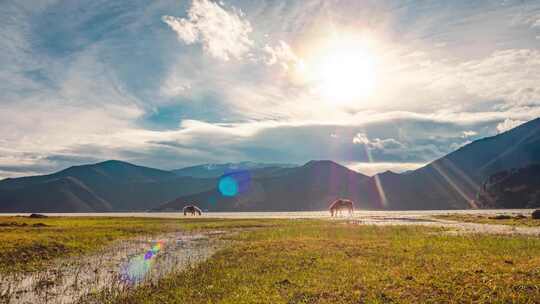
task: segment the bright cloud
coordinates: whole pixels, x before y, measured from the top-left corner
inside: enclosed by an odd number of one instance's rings
[[[353,144],[361,144],[371,149],[388,150],[392,150],[399,149],[404,147],[402,143],[392,138],[383,139],[377,138],[370,140],[365,133],[357,133],[353,139]]]
[[[537,84],[540,83],[540,50],[526,49],[509,49],[511,50],[496,51],[487,58],[465,62],[458,67],[458,75],[459,79],[469,92],[484,98],[495,99],[504,99],[519,104],[540,103],[540,89]]]
[[[509,119],[505,119],[504,121],[498,124],[497,124],[496,128],[498,133],[502,133],[512,129],[524,123],[525,121]]]
[[[426,164],[420,163],[403,163],[381,162],[376,163],[364,162],[357,163],[350,163],[345,165],[353,170],[369,176],[372,176],[378,173],[389,171],[396,173],[403,173],[403,172],[415,170],[425,165]]]
[[[155,0],[150,3],[140,0],[119,4],[104,0],[75,3],[48,1],[30,4],[8,0],[0,10],[0,89],[0,177],[49,172],[75,164],[114,158],[167,169],[200,163],[250,160],[270,162],[300,163],[313,159],[331,159],[356,166],[363,172],[413,169],[476,139],[497,134],[540,115],[540,42],[537,38],[540,3],[509,0],[503,4],[487,1],[472,6],[454,2],[442,11],[438,1],[411,1],[397,8],[391,1],[381,0],[368,5],[363,1],[234,1],[234,5],[208,0],[194,0],[186,4],[175,1]],[[314,84],[295,75],[296,69],[309,62],[310,56],[342,32],[365,38],[377,60],[373,62],[378,84],[367,98],[338,106],[314,92]],[[372,155],[373,163],[366,157],[366,146]]]
[[[187,44],[191,44],[198,43],[202,44],[204,50],[212,56],[226,61],[231,58],[240,59],[249,52],[254,42],[248,37],[252,29],[250,23],[243,18],[244,13],[239,9],[233,7],[229,10],[227,10],[217,2],[206,0],[193,0],[192,4],[188,11],[188,19],[170,16],[163,16],[162,20],[167,24],[177,33],[178,39]]]
[[[291,64],[300,64],[301,60],[293,51],[289,45],[285,41],[280,41],[279,44],[274,47],[267,45],[263,49],[267,54],[266,65],[273,65],[279,63],[285,70],[289,69]]]

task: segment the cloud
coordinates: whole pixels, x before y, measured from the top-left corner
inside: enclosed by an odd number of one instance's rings
[[[264,62],[268,65],[280,64],[283,69],[288,70],[290,67],[290,65],[298,64],[301,62],[300,58],[296,55],[288,44],[284,41],[280,41],[278,45],[271,47],[270,45],[266,45],[262,50],[268,55]]]
[[[478,132],[470,130],[466,131],[463,131],[462,133],[462,137],[465,138],[472,137],[478,135]]]
[[[204,50],[213,57],[227,61],[231,58],[240,59],[249,52],[253,44],[249,36],[252,29],[249,21],[244,19],[244,13],[239,9],[232,7],[229,11],[219,4],[219,3],[207,0],[193,0],[192,4],[188,11],[188,18],[182,18],[170,16],[163,16],[162,19],[170,28],[176,32],[178,39],[187,44],[193,44],[198,43],[202,44]]]
[[[363,144],[370,149],[373,164],[364,166],[363,172],[381,172],[389,169],[399,171],[400,164],[408,170],[415,164],[424,164],[441,156],[464,144],[463,133],[477,130],[479,137],[494,135],[485,130],[494,130],[500,120],[450,122],[426,116],[410,115],[382,115],[375,119],[337,124],[306,121],[302,122],[254,121],[230,123],[211,123],[194,120],[184,120],[177,130],[153,131],[136,128],[128,124],[114,126],[115,120],[109,122],[98,117],[106,117],[101,113],[96,113],[95,119],[102,123],[92,125],[90,117],[78,116],[55,129],[50,125],[36,125],[49,131],[49,137],[44,138],[33,132],[25,132],[30,135],[31,141],[17,139],[18,135],[12,140],[4,135],[0,138],[10,141],[13,149],[1,152],[5,158],[0,162],[5,172],[11,168],[16,172],[2,174],[7,177],[37,172],[50,172],[70,165],[88,162],[90,158],[98,160],[116,158],[140,164],[168,169],[200,163],[216,162],[257,161],[302,163],[312,159],[330,159],[346,163],[370,163]],[[76,120],[85,121],[80,128],[74,128]],[[65,113],[58,113],[59,117],[74,115]],[[103,128],[83,130],[85,126]],[[30,120],[40,121],[34,116]],[[36,114],[42,109],[36,109]]]
[[[386,65],[396,67],[382,73],[385,87],[393,88],[378,93],[379,99],[377,103],[381,105],[392,104],[396,100],[400,100],[399,106],[410,111],[424,112],[428,109],[435,111],[443,109],[454,112],[474,110],[478,111],[495,110],[488,104],[482,105],[488,100],[501,106],[509,107],[535,105],[540,105],[540,89],[537,85],[540,81],[540,74],[535,72],[540,70],[540,50],[528,48],[495,50],[484,56],[480,56],[474,59],[461,60],[442,58],[434,58],[433,55],[412,56],[413,53],[401,53],[389,55],[385,58]]]
[[[502,133],[512,129],[524,123],[525,121],[509,119],[507,118],[502,122],[498,124],[497,124],[496,128],[498,133]]]
[[[370,143],[369,139],[368,139],[366,134],[362,133],[358,133],[353,139],[353,143],[356,144],[358,144],[369,145]]]
[[[536,12],[536,3],[504,5],[485,3],[471,6],[458,3],[449,7],[438,1],[426,3],[413,2],[392,8],[385,2],[351,1],[347,4],[329,1],[233,1],[236,8],[213,1],[197,0],[187,3],[185,15],[172,17],[179,6],[178,1],[133,1],[120,4],[99,0],[74,4],[50,0],[31,4],[8,1],[0,12],[0,92],[0,176],[50,172],[74,164],[113,158],[166,169],[199,163],[247,160],[303,163],[311,159],[332,159],[343,162],[366,163],[365,144],[378,164],[365,165],[379,168],[429,162],[474,139],[496,134],[498,123],[504,128],[505,120],[524,121],[540,116],[539,89],[540,52],[535,39],[537,29],[530,28],[539,18],[520,26],[499,22],[511,10]],[[365,29],[373,40],[374,53],[379,57],[380,87],[371,98],[342,106],[313,94],[305,84],[286,73],[309,56],[332,31]]]
[[[540,83],[540,73],[536,72],[540,70],[540,50],[528,49],[509,49],[494,52],[488,57],[482,59],[469,61],[459,65],[457,69],[457,77],[469,92],[486,99],[503,99],[516,104],[540,104],[540,89],[537,84]]]
[[[387,171],[391,171],[397,173],[402,173],[406,171],[410,171],[415,170],[425,165],[425,163],[405,163],[383,162],[374,163],[366,162],[359,162],[355,163],[350,163],[344,164],[349,168],[356,171],[366,175],[372,176],[378,173],[381,173]]]
[[[530,27],[531,29],[540,28],[540,13],[534,13],[534,10],[530,10],[530,12],[528,11],[523,12],[519,14],[515,15],[512,21],[514,24],[521,25],[525,25]]]
[[[388,150],[394,150],[404,148],[404,145],[400,142],[392,138],[383,139],[377,138],[370,140],[365,133],[357,133],[353,139],[353,144],[361,144],[371,149]]]

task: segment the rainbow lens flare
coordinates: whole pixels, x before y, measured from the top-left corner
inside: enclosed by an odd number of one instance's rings
[[[136,284],[142,282],[150,271],[154,263],[155,258],[164,245],[163,240],[156,243],[158,244],[153,245],[150,250],[147,251],[143,254],[138,255],[129,259],[122,267],[121,272],[121,276],[124,281],[132,284]]]

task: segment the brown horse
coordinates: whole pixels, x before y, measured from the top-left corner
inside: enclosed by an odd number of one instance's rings
[[[201,209],[194,205],[188,205],[183,208],[184,217],[185,216],[189,213],[192,215],[196,215],[198,214],[199,216],[203,214],[202,213]]]
[[[354,210],[354,205],[353,201],[346,199],[338,199],[336,200],[330,204],[329,208],[332,218],[334,215],[337,216],[341,210],[348,210],[349,215],[352,215]]]

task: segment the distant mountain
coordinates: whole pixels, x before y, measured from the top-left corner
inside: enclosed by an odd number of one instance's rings
[[[87,165],[75,166],[66,169],[52,174],[46,175],[15,178],[8,178],[0,181],[0,190],[15,189],[29,185],[66,177],[72,177],[86,184],[91,184],[106,185],[110,183],[147,182],[156,182],[171,179],[177,177],[173,172],[166,171],[134,165],[129,163],[115,160],[110,160],[99,163]]]
[[[413,209],[470,208],[476,206],[476,196],[485,180],[490,176],[498,171],[521,167],[540,162],[540,118],[537,118],[504,133],[475,141],[421,168],[407,174],[401,174],[398,178],[381,178],[383,187],[387,191],[388,205],[390,209]]]
[[[534,164],[523,168],[500,171],[490,177],[483,185],[482,190],[478,196],[478,202],[481,207],[486,208],[540,208],[540,164]]]
[[[270,164],[266,163],[246,162],[240,162],[238,163],[212,164],[206,164],[194,166],[187,167],[182,169],[172,170],[172,172],[179,176],[187,176],[197,178],[216,178],[228,172],[242,170],[268,169],[266,170],[260,170],[260,172],[269,171],[273,171],[277,169],[284,168],[290,168],[295,167],[298,165],[286,164]]]
[[[405,210],[410,209],[463,209],[481,207],[475,198],[481,190],[481,186],[488,177],[497,171],[540,163],[540,119],[535,119],[504,133],[473,142],[419,169],[402,174],[386,172],[371,177],[367,177],[331,162],[311,162],[301,167],[287,169],[278,177],[262,177],[254,179],[250,191],[231,197],[223,197],[216,188],[202,193],[180,197],[158,207],[159,210],[179,208],[184,202],[195,202],[210,210],[316,210],[325,209],[329,201],[336,197],[345,197],[353,199],[360,208]]]
[[[124,162],[111,160],[95,164],[71,167],[56,173],[47,175],[7,179],[0,181],[0,212],[51,212],[126,211],[143,211],[154,207],[163,202],[179,196],[203,191],[215,187],[216,179],[196,179],[189,177],[178,177],[172,172],[139,166]]]
[[[0,191],[0,210],[4,212],[101,212],[113,210],[109,203],[78,180],[72,177],[58,177],[60,178],[45,180],[38,183],[30,183],[25,186],[14,188],[8,191]]]
[[[327,208],[329,201],[341,197],[349,198],[358,202],[362,208],[373,208],[382,207],[373,205],[363,199],[366,194],[360,193],[360,184],[370,178],[331,161],[311,161],[303,166],[284,170],[278,174],[267,176],[252,177],[246,191],[235,196],[226,196],[221,194],[217,188],[197,194],[180,197],[156,208],[156,210],[177,210],[182,208],[185,204],[193,202],[198,204],[204,209],[215,211],[281,211],[304,210],[323,210]]]

